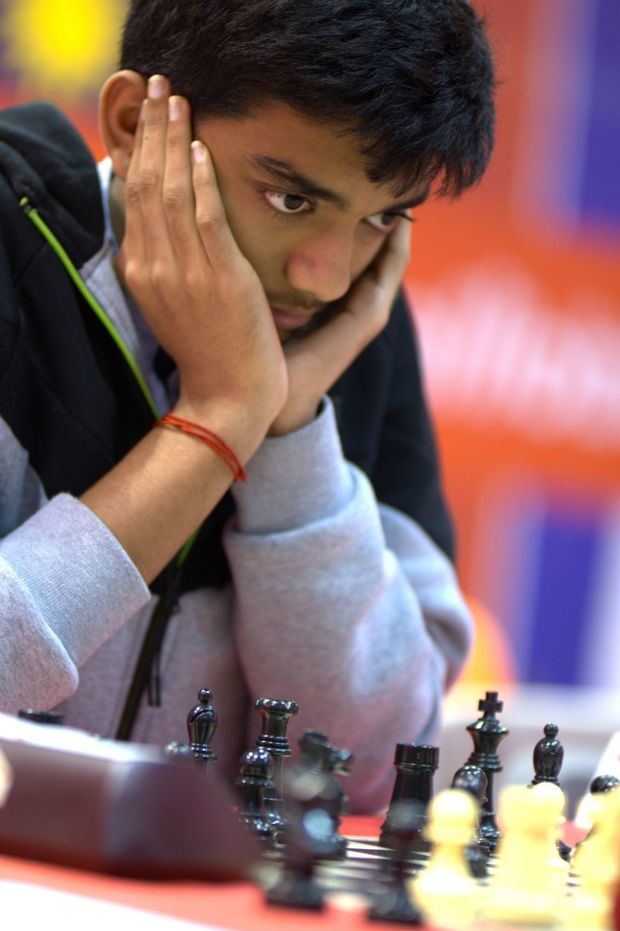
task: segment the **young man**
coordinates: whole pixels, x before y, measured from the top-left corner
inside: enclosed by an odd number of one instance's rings
[[[465,0],[132,0],[124,30],[121,70],[109,78],[101,93],[101,130],[109,158],[97,169],[81,141],[57,110],[37,103],[0,114],[0,533],[0,709],[62,707],[66,722],[102,733],[162,744],[182,736],[185,715],[200,687],[213,688],[220,720],[215,746],[222,768],[230,769],[258,728],[252,700],[259,695],[295,699],[300,705],[291,736],[312,725],[356,754],[350,793],[355,810],[371,810],[387,800],[395,741],[431,741],[438,725],[441,696],[464,662],[472,631],[451,564],[452,544],[407,308],[398,290],[410,255],[411,211],[435,189],[457,195],[482,175],[492,148],[493,68],[482,24]]]

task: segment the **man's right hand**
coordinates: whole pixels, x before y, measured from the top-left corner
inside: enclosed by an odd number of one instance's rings
[[[180,397],[174,413],[194,419],[223,438],[244,465],[261,444],[269,426],[286,401],[288,386],[287,367],[261,281],[236,245],[223,208],[210,155],[201,142],[192,146],[189,104],[177,96],[170,102],[167,81],[150,79],[148,100],[143,104],[125,187],[125,231],[116,268],[158,341],[177,363],[180,376]],[[233,480],[229,466],[211,447],[176,430],[152,429],[112,469],[82,495],[80,500],[100,518],[127,552],[147,583],[155,578],[211,512]]]
[[[177,411],[199,417],[201,410],[220,405],[239,416],[248,445],[238,453],[243,459],[252,454],[287,398],[286,364],[262,284],[236,244],[225,213],[209,151],[203,143],[191,141],[190,107],[185,99],[170,95],[166,78],[157,75],[148,82],[148,98],[143,102],[125,187],[125,232],[116,268],[157,339],[179,368],[181,394]]]

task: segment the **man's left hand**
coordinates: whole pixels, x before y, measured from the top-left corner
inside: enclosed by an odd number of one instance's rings
[[[321,399],[361,352],[386,326],[399,287],[410,259],[411,237],[411,223],[405,219],[399,219],[397,226],[387,239],[376,259],[353,285],[345,297],[331,307],[329,318],[314,331],[293,339],[285,345],[284,352],[289,374],[289,388],[287,401],[268,432],[268,436],[279,436],[298,430],[314,419]]]

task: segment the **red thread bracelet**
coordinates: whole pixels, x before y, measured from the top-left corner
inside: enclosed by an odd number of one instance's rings
[[[190,419],[179,417],[171,413],[167,413],[155,425],[159,427],[167,427],[178,430],[199,439],[215,451],[231,470],[234,476],[234,481],[247,482],[247,474],[241,463],[231,448],[226,444],[224,440],[215,433],[202,425]]]

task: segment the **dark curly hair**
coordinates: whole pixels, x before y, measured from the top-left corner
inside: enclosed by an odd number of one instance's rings
[[[354,136],[367,163],[368,179],[375,183],[392,183],[398,196],[420,182],[437,183],[439,193],[456,196],[480,179],[489,161],[494,139],[494,65],[483,23],[467,0],[131,0],[122,38],[121,65],[145,76],[161,72],[169,77],[174,92],[187,97],[195,115],[245,116],[266,100],[276,99],[315,119],[336,125]]]

